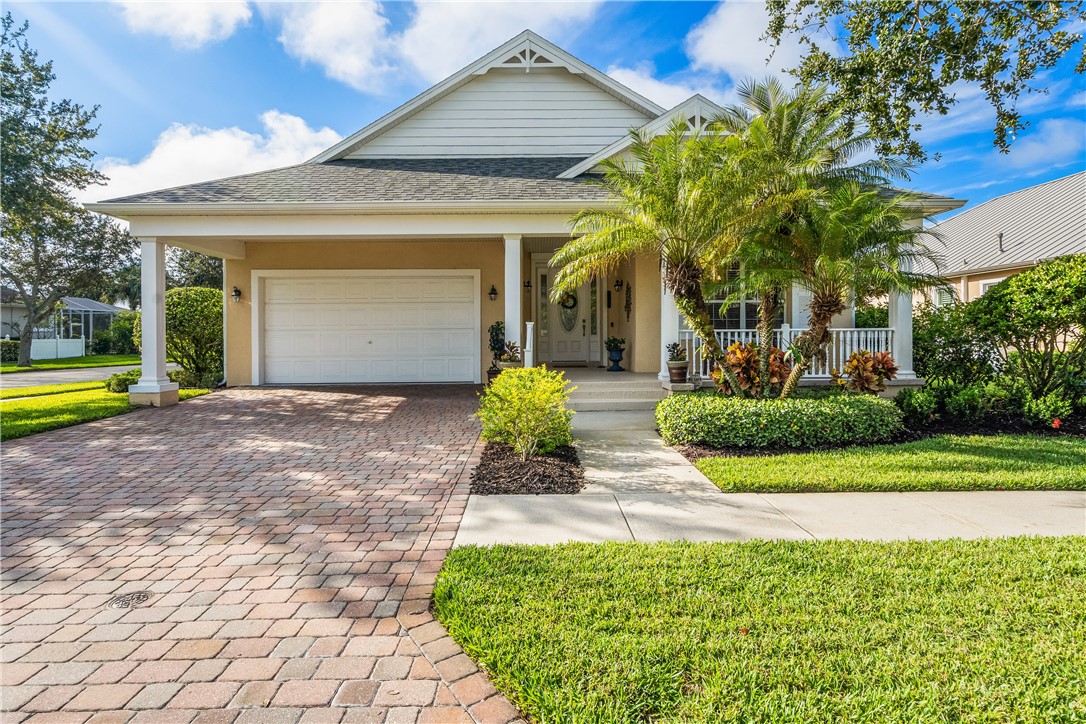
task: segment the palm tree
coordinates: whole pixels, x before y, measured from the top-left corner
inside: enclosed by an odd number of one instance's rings
[[[889,195],[884,189],[863,187],[855,182],[845,182],[828,191],[818,202],[807,205],[797,222],[791,225],[791,263],[801,286],[811,293],[808,328],[795,339],[791,349],[796,358],[790,375],[782,388],[781,397],[789,397],[816,358],[832,340],[829,330],[832,318],[870,295],[917,290],[946,283],[937,276],[912,270],[920,260],[937,261],[918,239],[929,232],[909,224],[916,212],[910,207],[914,199],[906,194]]]
[[[740,245],[736,246],[734,257],[741,264],[742,286],[760,299],[758,329],[760,378],[767,381],[772,341],[780,300],[802,272],[792,261],[792,227],[807,206],[821,201],[827,186],[847,180],[882,186],[890,176],[903,176],[907,167],[899,161],[869,161],[851,164],[850,160],[870,150],[874,140],[865,132],[856,133],[833,103],[827,87],[821,85],[789,90],[774,77],[761,81],[746,81],[737,88],[740,104],[728,107],[714,122],[715,129],[743,138],[743,175],[754,183],[746,203],[753,213]]]
[[[734,374],[722,364],[724,355],[713,327],[704,287],[717,282],[724,258],[733,251],[741,206],[735,201],[743,197],[745,180],[735,173],[738,139],[725,138],[720,133],[692,131],[685,119],[676,119],[663,134],[652,137],[632,131],[631,160],[611,159],[603,162],[604,174],[598,182],[610,191],[614,203],[608,207],[582,210],[571,220],[575,237],[556,252],[549,263],[558,268],[551,294],[556,298],[592,279],[613,272],[622,262],[644,254],[661,259],[662,283],[674,296],[679,312],[704,343],[706,359],[720,363],[730,387],[740,390]]]

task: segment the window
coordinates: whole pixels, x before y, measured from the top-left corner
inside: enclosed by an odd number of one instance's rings
[[[953,303],[955,296],[953,291],[947,288],[941,288],[936,290],[935,301],[936,306],[945,306]]]
[[[1004,280],[1003,278],[984,281],[980,282],[980,294],[982,295],[988,292],[990,289]]]
[[[728,304],[726,299],[730,296],[727,292],[723,292],[716,297],[708,300],[707,299],[714,330],[725,330],[753,329],[757,327],[759,303],[757,299],[745,298]],[[776,327],[780,327],[784,321],[784,307],[783,300],[778,301]],[[738,281],[740,269],[738,264],[734,264],[729,270],[727,277],[729,281]],[[684,318],[680,314],[680,330],[690,330]]]

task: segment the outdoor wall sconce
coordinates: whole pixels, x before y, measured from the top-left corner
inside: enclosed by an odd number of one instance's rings
[[[532,289],[532,284],[531,280],[526,280],[524,283],[524,288],[526,293],[530,293]]]
[[[495,286],[493,284],[489,291],[488,295],[491,301],[495,301],[498,296],[498,292]]]
[[[614,286],[614,290],[619,293],[623,288],[624,284],[621,279],[616,279]]]
[[[235,303],[239,302],[241,298],[242,294],[240,290],[237,286],[234,286],[230,296]]]

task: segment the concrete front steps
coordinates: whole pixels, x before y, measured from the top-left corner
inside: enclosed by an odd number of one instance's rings
[[[574,379],[569,383],[577,388],[570,396],[569,409],[582,412],[593,411],[629,411],[654,410],[657,402],[667,395],[656,376],[638,376],[613,373],[613,379],[599,380]]]

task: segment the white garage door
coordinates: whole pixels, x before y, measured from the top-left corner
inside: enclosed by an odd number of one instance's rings
[[[369,274],[349,277],[267,278],[264,283],[263,331],[264,381],[270,383],[474,382],[479,372],[479,339],[478,284],[472,272],[451,271],[436,273]]]

